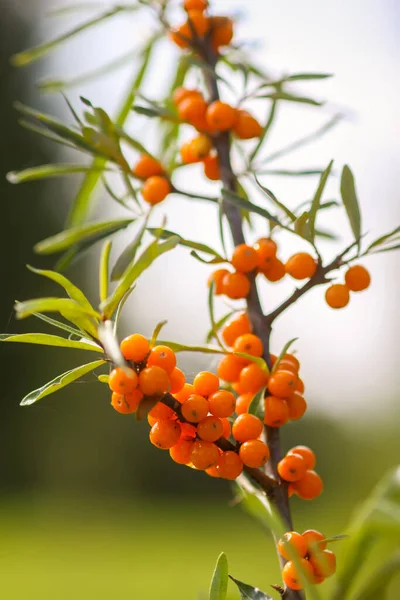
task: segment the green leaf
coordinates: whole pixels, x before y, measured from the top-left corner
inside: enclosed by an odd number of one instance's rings
[[[112,270],[111,275],[111,281],[116,281],[121,278],[128,267],[134,260],[141,243],[144,233],[146,230],[151,211],[149,210],[143,223],[138,230],[131,243],[126,247],[118,258]]]
[[[263,592],[259,589],[244,583],[229,575],[229,578],[235,583],[238,588],[241,595],[241,600],[273,600],[272,598]]]
[[[119,220],[93,223],[68,229],[37,243],[34,247],[35,252],[39,254],[54,254],[70,248],[75,245],[85,248],[95,243],[112,234],[125,228],[133,222],[133,219],[121,219]]]
[[[289,76],[284,79],[287,81],[310,80],[317,80],[329,78],[333,77],[333,74],[327,73],[300,73],[298,74],[294,74]]]
[[[46,315],[39,313],[33,313],[32,316],[34,316],[45,322],[50,325],[67,332],[72,335],[79,337],[77,338],[82,338],[82,331],[74,328],[64,323],[51,318]]]
[[[163,229],[160,235],[159,234],[160,239],[168,239],[173,236],[179,238],[179,245],[193,249],[214,256],[220,262],[225,262],[226,260],[216,251],[207,245],[197,242],[190,240],[184,238],[178,234],[168,230]],[[157,235],[157,229],[152,228],[148,228],[148,231],[153,235]]]
[[[264,418],[265,410],[264,401],[266,393],[267,388],[265,386],[256,393],[253,398],[249,406],[248,413],[256,416],[264,422]]]
[[[330,240],[334,241],[339,239],[337,235],[327,230],[315,229],[315,237],[317,238],[321,238]]]
[[[223,326],[230,318],[233,315],[238,311],[234,310],[232,311],[231,311],[225,315],[215,323],[215,328],[218,332]],[[214,330],[212,327],[208,332],[206,338],[206,343],[210,343],[214,337]]]
[[[103,374],[99,375],[98,374],[98,378],[99,382],[104,383],[108,385],[109,383],[109,375]]]
[[[393,578],[400,573],[400,555],[396,555],[385,563],[369,577],[359,593],[355,596],[354,600],[377,600],[378,598],[381,600],[385,597],[385,593]]]
[[[261,184],[257,178],[255,176],[255,180],[259,188],[264,192],[267,197],[275,203],[277,207],[281,209],[289,218],[293,223],[296,219],[296,216],[291,210],[278,200],[274,194],[267,188]]]
[[[302,237],[308,241],[311,241],[311,233],[309,223],[309,212],[304,211],[301,216],[297,218],[294,224],[294,230],[298,235]]]
[[[272,215],[266,210],[237,195],[228,189],[224,188],[222,191],[223,200],[237,207],[238,208],[242,208],[250,212],[258,214],[266,219],[275,223],[281,225],[277,217]]]
[[[349,167],[346,164],[343,168],[341,179],[341,194],[343,203],[346,210],[353,234],[356,241],[360,241],[361,231],[361,219],[360,210],[355,187],[354,177]]]
[[[291,102],[307,104],[314,106],[322,106],[324,102],[317,101],[311,98],[299,96],[281,90],[272,93],[258,96],[258,98],[270,98],[276,101],[277,100],[289,101]]]
[[[332,168],[333,164],[333,160],[332,159],[327,167],[321,175],[318,187],[314,196],[309,213],[309,223],[311,240],[314,241],[315,235],[315,224],[316,218],[321,202],[322,195],[324,190]]]
[[[228,585],[228,563],[226,555],[222,552],[219,556],[216,565],[211,582],[209,593],[209,600],[226,600]]]
[[[94,311],[92,306],[82,291],[65,277],[57,272],[48,270],[42,270],[34,268],[28,265],[27,268],[32,272],[39,275],[46,277],[51,280],[55,282],[64,288],[70,298],[76,302],[90,313]]]
[[[163,328],[167,323],[167,321],[165,320],[163,321],[158,323],[155,328],[152,335],[150,343],[150,347],[152,348],[156,345],[159,334]]]
[[[400,249],[400,244],[396,244],[396,245],[390,247],[386,247],[382,249],[379,249],[371,253],[372,254],[384,253],[387,252]]]
[[[271,374],[272,374],[276,372],[279,366],[279,364],[285,355],[288,351],[292,344],[298,340],[298,338],[296,337],[287,342],[283,348],[282,349],[277,359],[274,364],[273,369],[272,367]]]
[[[84,173],[89,171],[93,168],[85,165],[65,164],[47,164],[49,165],[44,165],[19,171],[14,171],[7,173],[6,177],[9,182],[15,184],[35,180],[50,178],[79,173]],[[101,171],[110,170],[104,166],[100,168]]]
[[[250,155],[249,160],[249,165],[251,165],[254,160],[264,144],[264,142],[267,138],[269,132],[274,122],[276,117],[277,102],[278,101],[274,100],[271,105],[270,110],[266,124],[260,137],[254,149]]]
[[[93,351],[100,353],[104,352],[100,346],[90,340],[83,340],[77,341],[53,335],[40,333],[36,333],[34,334],[0,334],[0,342],[13,342],[33,344],[52,346],[73,348],[77,349]]]
[[[400,233],[400,226],[398,226],[392,231],[378,238],[368,246],[366,250],[363,254],[365,255],[369,253],[373,249],[380,246],[385,244],[390,243],[395,239],[397,242],[397,238]]]
[[[22,406],[28,406],[46,396],[56,392],[82,377],[86,374],[105,364],[107,362],[103,360],[97,360],[68,371],[59,376],[37,389],[33,391],[23,398],[20,404]]]
[[[209,287],[208,298],[208,308],[213,334],[213,336],[216,340],[220,348],[225,351],[225,348],[219,337],[218,330],[216,326],[214,311],[214,302],[215,286],[215,282],[213,279]]]
[[[317,169],[295,170],[273,169],[264,169],[266,170],[258,171],[257,175],[272,175],[290,177],[300,177],[305,176],[320,175],[322,171],[321,169]]]
[[[106,241],[101,252],[99,274],[99,294],[100,302],[105,301],[109,294],[109,262],[112,245],[111,241]]]
[[[208,260],[205,259],[200,256],[196,251],[192,250],[189,254],[195,258],[195,259],[204,264],[210,265],[219,264],[222,262],[227,262],[225,259],[215,258]]]
[[[219,354],[223,355],[228,354],[219,348],[208,346],[191,346],[175,342],[163,340],[164,341],[159,341],[159,344],[168,346],[172,350],[176,353],[183,352],[197,352],[207,354]]]

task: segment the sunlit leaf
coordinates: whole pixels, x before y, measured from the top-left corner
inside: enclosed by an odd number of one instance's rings
[[[105,301],[109,294],[109,262],[112,245],[111,241],[106,241],[103,247],[100,258],[99,269],[99,294],[100,302]]]
[[[77,341],[53,335],[40,333],[36,333],[32,334],[0,334],[0,342],[14,342],[59,347],[74,348],[76,349],[94,351],[100,354],[104,352],[102,348],[94,342],[86,340]]]
[[[266,393],[266,387],[261,388],[254,396],[249,406],[248,413],[256,416],[264,421],[265,408],[264,401]]]
[[[150,347],[153,348],[156,344],[159,335],[164,326],[168,323],[165,319],[164,321],[159,322],[156,326],[153,332],[150,343]]]
[[[32,316],[34,316],[54,327],[67,332],[71,335],[81,338],[82,336],[82,331],[74,328],[67,324],[51,318],[47,315],[39,313],[33,313]]]
[[[360,240],[361,232],[361,217],[360,210],[355,187],[354,177],[349,167],[346,164],[343,168],[341,179],[341,194],[343,203],[347,213],[350,224],[355,240]]]
[[[226,555],[223,553],[221,553],[218,558],[214,572],[212,578],[209,593],[209,600],[225,600],[227,595],[228,583],[228,563]]]
[[[241,596],[241,600],[273,600],[271,596],[269,596],[263,592],[259,589],[252,586],[244,583],[229,575],[229,578],[235,583],[239,590]]]
[[[321,175],[318,187],[312,201],[311,206],[309,213],[309,219],[310,235],[312,242],[315,237],[315,223],[317,215],[321,202],[322,195],[324,190],[332,168],[333,161],[332,159],[327,167]]]
[[[88,300],[82,291],[64,276],[54,271],[46,270],[42,270],[34,268],[28,265],[28,269],[34,273],[45,277],[53,281],[63,287],[66,292],[71,299],[76,301],[82,307],[92,313],[93,308]]]

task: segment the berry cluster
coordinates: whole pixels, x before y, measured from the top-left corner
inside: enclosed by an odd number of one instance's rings
[[[313,470],[316,463],[316,458],[314,452],[309,448],[305,446],[296,446],[290,450],[287,454],[278,464],[277,469],[281,479],[289,483],[289,487],[288,492],[290,497],[294,494],[305,500],[312,500],[321,494],[323,490],[323,483],[321,477]]]
[[[326,301],[330,307],[337,309],[345,307],[350,302],[350,292],[357,292],[365,290],[369,287],[371,280],[369,272],[362,265],[354,265],[348,269],[345,275],[345,284],[333,284],[327,289],[325,295]]]
[[[149,204],[154,205],[163,201],[172,190],[171,183],[165,175],[162,164],[156,159],[146,154],[142,154],[132,171],[135,176],[136,177],[145,181],[141,191],[143,199]]]
[[[281,556],[288,561],[283,568],[282,575],[284,583],[290,588],[296,590],[303,589],[304,577],[312,584],[320,584],[324,582],[326,578],[331,576],[335,573],[336,567],[336,561],[335,554],[331,551],[326,549],[327,543],[325,536],[316,530],[308,530],[301,534],[294,532],[288,532],[278,541],[278,550]],[[293,561],[293,554],[297,555],[298,561]]]

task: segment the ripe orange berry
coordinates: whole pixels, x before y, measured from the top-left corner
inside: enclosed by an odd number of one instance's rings
[[[279,362],[279,363],[277,367],[276,366],[276,370],[280,370],[289,371],[296,375],[297,377],[298,371],[298,370],[293,362],[284,358]]]
[[[171,184],[165,177],[157,176],[152,176],[147,179],[144,184],[142,188],[142,195],[144,200],[148,203],[152,205],[158,204],[163,201],[166,197],[172,190]]]
[[[285,268],[286,272],[294,278],[300,280],[310,278],[315,274],[317,268],[317,264],[314,258],[310,254],[302,252],[294,255],[286,262]]]
[[[229,420],[226,418],[222,418],[220,419],[223,426],[223,430],[222,437],[227,438],[229,438],[231,434],[231,426]]]
[[[214,181],[220,180],[221,176],[218,156],[214,155],[206,156],[203,161],[204,167],[204,173],[207,178]]]
[[[190,97],[197,97],[203,99],[203,98],[202,94],[198,91],[197,90],[187,89],[183,87],[179,87],[174,90],[172,98],[174,103],[177,106],[184,100]]]
[[[208,125],[217,131],[226,131],[232,128],[235,123],[237,118],[237,114],[236,109],[229,105],[220,101],[216,101],[208,106],[206,113],[206,117]]]
[[[278,370],[269,378],[268,387],[271,394],[279,398],[288,398],[292,395],[296,384],[297,376],[291,372]]]
[[[239,381],[240,385],[241,393],[246,393],[250,392],[255,393],[259,391],[263,387],[267,384],[268,380],[268,376],[267,372],[263,370],[260,366],[254,363],[252,363],[247,366],[243,368],[241,372]]]
[[[328,544],[324,540],[325,540],[325,536],[317,530],[307,530],[301,535],[305,540],[307,544],[307,554],[311,554],[319,551],[325,550]]]
[[[202,440],[212,442],[216,442],[222,436],[223,432],[223,425],[221,421],[218,417],[212,416],[208,416],[198,423],[197,428],[197,434]]]
[[[109,386],[111,390],[119,394],[123,394],[131,392],[137,387],[138,379],[136,372],[132,369],[126,367],[122,368],[117,367],[111,371],[109,378]]]
[[[316,463],[316,457],[314,452],[306,446],[300,445],[291,449],[288,453],[288,455],[295,454],[302,456],[306,464],[307,471],[314,468]]]
[[[169,390],[170,386],[168,375],[165,370],[160,367],[155,365],[155,366],[148,367],[142,370],[139,376],[139,387],[145,396],[160,396]]]
[[[269,282],[276,282],[280,280],[286,275],[285,266],[277,257],[271,259],[268,265],[262,269],[262,272]]]
[[[260,338],[253,334],[244,334],[237,338],[234,344],[233,349],[235,352],[239,352],[248,354],[257,357],[261,357],[263,352],[263,344]]]
[[[209,19],[205,14],[204,16],[203,10],[189,10],[187,14],[188,14],[188,22],[191,33],[194,31],[197,37],[203,37],[208,32],[210,28],[210,24]]]
[[[188,12],[188,11],[193,10],[205,11],[207,9],[208,1],[206,0],[185,0],[183,4],[184,9]]]
[[[236,414],[238,415],[242,414],[247,413],[250,405],[254,397],[254,393],[245,393],[245,394],[238,396],[236,400]]]
[[[194,160],[193,162],[199,162],[205,159],[209,154],[212,148],[212,143],[209,137],[205,134],[201,134],[190,141],[189,144],[190,153]]]
[[[245,312],[243,312],[231,321],[223,328],[222,333],[222,337],[225,343],[229,346],[233,346],[237,338],[242,335],[249,333],[251,333],[251,325],[247,315]]]
[[[295,391],[301,394],[303,394],[305,390],[304,382],[299,378],[298,379],[295,387]]]
[[[250,282],[248,278],[245,274],[238,272],[233,273],[229,273],[225,275],[222,281],[223,291],[229,298],[234,299],[239,299],[247,297],[250,291]]]
[[[183,49],[188,47],[192,38],[192,32],[188,22],[186,22],[177,28],[172,29],[169,33],[170,38],[178,47]]]
[[[315,471],[311,470],[307,470],[304,476],[298,481],[296,481],[294,486],[295,492],[301,498],[305,500],[311,500],[315,498],[321,494],[323,490],[323,483],[321,478]]]
[[[223,281],[225,277],[225,276],[230,274],[228,270],[226,269],[218,269],[211,274],[208,280],[208,286],[210,287],[212,282],[215,281],[214,290],[215,295],[220,295],[224,293],[224,286]]]
[[[149,411],[149,415],[157,421],[172,419],[175,417],[175,413],[170,407],[166,405],[161,402],[159,402]]]
[[[206,417],[209,411],[208,401],[204,397],[194,394],[182,403],[181,411],[184,418],[191,423],[197,423]]]
[[[293,421],[300,419],[305,413],[307,409],[307,403],[303,397],[298,392],[294,392],[291,396],[286,399],[287,404],[289,411],[289,419]]]
[[[178,108],[178,114],[181,121],[191,123],[205,116],[207,109],[207,105],[203,97],[195,95],[191,95],[184,99],[179,103]]]
[[[183,388],[185,384],[185,376],[184,374],[179,368],[175,367],[169,375],[170,383],[170,392],[171,394],[175,394],[181,391]]]
[[[232,415],[235,410],[236,400],[234,394],[226,390],[219,390],[211,395],[208,399],[209,412],[213,415],[220,418],[226,418]]]
[[[181,433],[180,425],[177,421],[173,420],[165,420],[161,421],[157,421],[151,429],[150,434],[150,439],[151,443],[161,449],[169,449],[173,447],[179,440]]]
[[[313,569],[309,561],[304,558],[300,559],[300,560],[301,571],[297,569],[295,565],[292,561],[288,561],[285,565],[282,571],[282,576],[283,580],[287,587],[296,590],[302,590],[305,580],[309,580],[311,582],[313,579]]]
[[[137,409],[143,396],[142,392],[136,389],[129,393],[123,395],[113,392],[112,397],[111,403],[114,409],[121,414],[129,414],[137,411]]]
[[[216,465],[218,462],[220,455],[219,449],[214,443],[201,440],[196,440],[193,445],[190,459],[194,467],[200,470],[205,470]]]
[[[258,256],[256,250],[250,246],[243,244],[239,244],[235,249],[232,256],[231,263],[236,270],[244,273],[252,271],[257,267],[258,260]]]
[[[274,396],[266,396],[264,404],[265,408],[264,417],[264,423],[271,427],[280,427],[287,423],[289,419],[289,409],[287,403],[284,399],[278,398]]]
[[[291,482],[297,482],[302,479],[305,475],[307,470],[306,462],[302,456],[294,454],[291,455],[289,454],[281,460],[278,464],[277,469],[280,476],[284,481]]]
[[[174,394],[175,399],[182,404],[185,400],[187,400],[190,396],[194,394],[194,388],[192,384],[185,383],[183,387],[179,392],[175,393]]]
[[[233,24],[232,20],[226,17],[215,16],[210,18],[210,24],[212,32],[211,35],[211,40],[214,51],[218,51],[220,47],[224,46],[229,45],[232,40],[233,36]]]
[[[217,463],[217,470],[220,477],[226,479],[230,480],[234,480],[242,473],[243,467],[243,463],[241,459],[237,453],[232,451],[228,451],[222,453]]]
[[[283,537],[279,540],[277,548],[280,555],[287,560],[291,560],[293,553],[294,551],[299,558],[304,558],[307,554],[307,543],[303,536],[296,532],[286,532]]]
[[[235,439],[240,442],[245,442],[249,440],[256,439],[260,436],[263,430],[263,424],[259,418],[254,415],[245,413],[238,416],[233,424],[232,429],[232,434]]]
[[[196,437],[197,431],[195,426],[185,422],[180,422],[181,430],[181,440],[184,439],[192,439]]]
[[[343,308],[349,303],[350,297],[349,289],[347,285],[341,284],[333,284],[326,290],[325,297],[327,304],[331,307],[335,309]]]
[[[157,421],[158,420],[152,417],[152,416],[148,414],[147,416],[147,420],[151,428]]]
[[[346,272],[345,277],[345,281],[347,286],[351,291],[356,292],[364,290],[368,288],[371,282],[371,278],[369,273],[363,266],[359,265],[354,265]]]
[[[138,363],[143,362],[147,356],[150,350],[150,345],[147,339],[143,336],[139,334],[134,334],[125,338],[121,343],[120,348],[123,355],[125,359]]]
[[[293,363],[292,364],[296,370],[297,371],[299,371],[300,367],[300,363],[298,359],[297,359],[295,355],[288,353],[287,353],[283,356],[283,360],[289,363]]]
[[[270,454],[268,446],[262,441],[257,439],[253,439],[243,443],[240,447],[239,455],[243,463],[248,467],[257,468],[261,467],[268,461]]]
[[[180,153],[183,165],[184,164],[192,164],[198,162],[199,162],[199,160],[194,154],[192,150],[191,142],[187,142],[182,145],[180,149]]]
[[[254,246],[257,253],[258,261],[257,265],[261,271],[262,270],[268,268],[272,260],[272,259],[276,258],[277,245],[272,239],[266,238],[260,238]]]
[[[263,131],[263,129],[259,122],[246,110],[238,110],[236,122],[233,128],[233,133],[240,139],[244,139],[246,140],[260,137]]]
[[[213,466],[205,470],[205,473],[210,476],[214,478],[218,478],[220,477],[217,469],[216,466]]]
[[[153,347],[148,358],[147,363],[147,367],[155,366],[159,366],[170,375],[176,366],[176,358],[175,354],[169,347],[162,345],[158,345]]]
[[[161,175],[163,174],[164,170],[160,162],[152,157],[146,154],[142,154],[139,159],[133,170],[133,174],[137,177],[143,179],[147,179],[152,176]]]
[[[321,577],[324,578],[332,576],[336,570],[336,559],[335,555],[332,551],[328,550],[321,550],[321,551],[311,555],[309,559],[311,565],[312,565],[314,573],[317,577]]]
[[[239,357],[235,355],[225,355],[221,360],[218,365],[217,369],[218,377],[224,381],[229,382],[234,382],[238,380],[241,372],[246,363]]]
[[[171,457],[176,463],[181,464],[186,464],[190,462],[191,458],[191,454],[194,442],[191,440],[180,439],[175,445],[170,448],[169,452]]]
[[[218,391],[219,387],[219,378],[214,374],[210,372],[204,371],[199,373],[198,373],[194,379],[193,383],[195,394],[202,396],[207,397],[213,394]]]

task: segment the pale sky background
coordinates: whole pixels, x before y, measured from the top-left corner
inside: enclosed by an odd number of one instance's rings
[[[388,231],[400,221],[400,154],[398,104],[400,95],[399,70],[399,46],[400,4],[395,0],[302,0],[282,0],[278,3],[271,0],[216,0],[213,4],[215,14],[240,14],[238,38],[261,41],[253,50],[256,62],[271,72],[334,72],[335,77],[324,82],[303,83],[296,88],[302,94],[330,100],[323,109],[285,107],[268,143],[268,151],[272,152],[319,126],[339,110],[347,112],[348,119],[318,142],[270,165],[275,168],[325,167],[332,157],[339,173],[344,163],[350,164],[355,174],[365,230],[375,237]],[[301,361],[310,410],[324,409],[337,416],[351,412],[374,418],[387,416],[398,403],[400,380],[398,338],[400,332],[399,303],[399,254],[383,254],[362,261],[372,273],[372,286],[368,292],[353,295],[349,307],[335,312],[324,303],[324,288],[316,288],[276,322],[271,349],[277,353],[289,338],[300,337],[295,347]],[[136,328],[148,335],[159,320],[168,319],[164,337],[191,344],[202,343],[208,322],[206,280],[211,268],[196,262],[185,250],[179,249],[160,260],[154,268],[143,276],[126,309],[126,331]],[[150,31],[149,19],[123,15],[67,44],[43,63],[43,75],[69,77],[76,75],[119,55],[145,40]],[[158,210],[158,218],[167,213],[169,229],[219,248],[215,208],[202,203],[171,196]],[[103,79],[70,91],[69,97],[78,106],[80,93],[113,113],[132,73],[130,66]],[[317,178],[291,179],[264,176],[263,180],[283,202],[292,206],[312,196],[317,184]],[[167,41],[158,56],[146,88],[148,95],[156,97],[167,81],[172,62],[179,54]],[[321,246],[328,260],[351,239],[348,225],[340,210],[336,209],[320,220],[325,228],[340,231],[342,240],[335,245],[326,243]],[[36,39],[45,40],[85,19],[89,13],[41,20]],[[282,283],[259,286],[265,311],[272,309],[295,288],[289,277]],[[213,193],[217,187],[204,181],[199,164],[182,170],[177,183],[187,189]],[[151,148],[154,143],[154,124],[134,117],[131,132]],[[295,237],[280,236],[282,258],[287,259],[293,252],[308,248]],[[118,206],[102,199],[102,212],[117,218],[122,212]],[[339,181],[333,177],[324,198],[339,198]],[[132,232],[119,236],[114,256],[132,236]],[[260,102],[252,107],[264,122],[266,107]],[[49,1],[48,5],[55,7],[74,3]],[[60,98],[53,98],[58,114],[62,109]],[[15,6],[27,10],[26,2],[17,0]],[[218,301],[218,310],[223,310],[223,303]],[[37,1],[29,6],[38,9]]]

